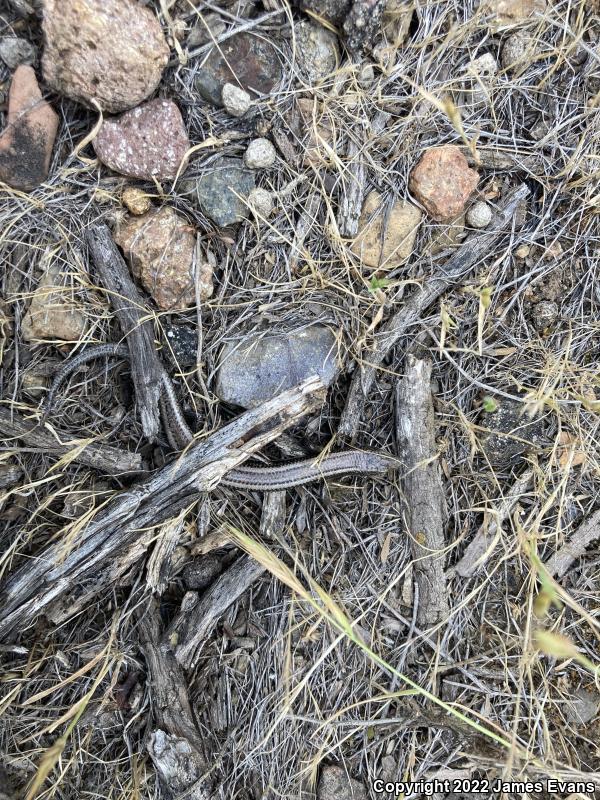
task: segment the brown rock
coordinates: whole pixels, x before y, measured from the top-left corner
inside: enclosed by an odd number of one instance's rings
[[[149,180],[155,178],[159,180],[174,178],[185,154],[191,146],[178,107],[170,100],[156,99],[126,112],[116,119],[104,122],[94,142],[94,148],[99,159],[112,170],[131,177]]]
[[[7,126],[0,137],[0,180],[19,190],[30,191],[44,181],[48,174],[50,160],[58,125],[58,117],[50,105],[43,100],[34,71],[31,66],[21,65],[15,71],[10,87]]]
[[[128,218],[120,227],[114,237],[115,241],[123,250],[131,265],[133,274],[151,295],[160,309],[164,310],[183,309],[195,303],[195,293],[192,267],[196,236],[193,227],[170,207],[164,206],[160,209],[153,208],[142,216]],[[205,276],[201,299],[206,299],[212,292],[212,282],[209,293]]]
[[[139,216],[149,211],[151,204],[150,196],[145,192],[138,188],[129,186],[125,188],[121,197],[123,205],[135,216]]]
[[[422,217],[422,211],[407,201],[399,199],[395,202],[388,213],[379,192],[374,190],[370,192],[365,200],[359,221],[359,232],[351,247],[352,251],[362,259],[363,263],[370,267],[391,269],[405,263],[411,255],[418,227]]]
[[[40,340],[49,340],[75,342],[79,340],[87,327],[84,313],[71,299],[69,291],[65,287],[59,266],[51,266],[41,279],[38,286],[33,295],[28,311],[24,317],[21,329],[24,339],[28,341]]]
[[[151,11],[133,0],[43,0],[43,29],[45,37],[45,47],[42,63],[45,80],[57,91],[91,107],[95,100],[105,112],[119,112],[137,105],[144,100],[156,89],[168,60],[169,50],[157,18]]]
[[[221,43],[212,49],[203,64],[202,68],[198,70],[195,84],[197,91],[207,100],[217,106],[223,105],[221,93],[224,85],[230,83],[246,90],[252,95],[257,92],[261,94],[268,94],[281,79],[282,69],[276,50],[266,39],[242,32]]]
[[[478,173],[468,167],[467,160],[458,148],[452,144],[427,149],[410,175],[409,188],[416,198],[425,208],[432,218],[438,221],[448,221],[462,214],[467,200],[476,187],[479,179]]]
[[[547,8],[547,4],[546,0],[484,0],[481,6],[481,10],[484,15],[488,19],[490,27],[494,30],[511,27],[521,24],[545,12]]]

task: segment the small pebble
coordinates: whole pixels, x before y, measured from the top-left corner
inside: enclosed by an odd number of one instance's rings
[[[272,194],[267,190],[260,188],[255,188],[250,193],[248,197],[248,203],[255,213],[256,216],[260,218],[266,218],[272,213],[274,206],[274,199]]]
[[[258,138],[250,142],[250,143],[244,155],[244,161],[247,167],[254,169],[265,168],[271,167],[275,161],[276,155],[275,149],[273,145],[268,139],[262,138]]]
[[[557,320],[559,311],[557,303],[550,301],[540,301],[533,306],[532,313],[532,321],[533,325],[537,331],[542,332],[551,326]]]
[[[473,228],[480,229],[486,228],[490,223],[492,216],[492,211],[489,205],[482,201],[478,201],[469,208],[466,214],[466,221],[469,226]]]
[[[231,83],[225,83],[222,89],[221,99],[225,110],[231,115],[238,118],[243,116],[249,109],[252,103],[250,95],[243,89]]]
[[[149,210],[151,205],[150,196],[140,189],[135,187],[127,187],[123,192],[121,199],[123,204],[134,216],[139,216],[145,213]]]
[[[515,68],[521,64],[527,55],[531,59],[534,55],[531,38],[522,32],[517,32],[508,37],[502,48],[501,55],[501,64],[504,69]]]
[[[530,252],[530,247],[524,244],[519,246],[515,251],[515,256],[520,259],[523,260],[529,256]]]
[[[368,89],[374,83],[375,77],[375,72],[374,67],[371,63],[367,63],[362,66],[359,72],[357,80],[360,87],[364,89]]]

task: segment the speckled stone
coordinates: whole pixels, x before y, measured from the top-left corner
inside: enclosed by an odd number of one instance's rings
[[[531,419],[523,413],[524,405],[516,401],[500,398],[495,412],[484,412],[480,424],[490,432],[483,434],[482,441],[484,452],[491,464],[495,466],[503,466],[511,463],[524,454],[538,450],[543,446],[544,438],[544,421],[538,417]]]
[[[314,84],[325,78],[335,71],[339,60],[338,44],[336,35],[322,26],[309,20],[305,20],[295,24],[296,48],[296,56],[298,64],[310,83]]]
[[[22,64],[15,71],[10,88],[7,121],[7,126],[0,136],[0,180],[17,189],[24,191],[32,190],[46,179],[58,125],[58,116],[47,102],[43,100],[33,68]]]
[[[325,766],[321,771],[317,789],[317,796],[318,800],[367,800],[367,793],[363,784],[349,777],[346,770],[341,767],[333,766]]]
[[[153,209],[141,216],[127,218],[115,234],[114,240],[123,250],[130,263],[134,276],[152,296],[158,307],[164,310],[184,309],[195,303],[195,291],[192,273],[193,257],[196,239],[194,228],[171,208],[164,205],[161,209]]]
[[[184,567],[182,577],[187,589],[196,591],[205,588],[210,585],[223,569],[222,561],[215,554],[207,554],[202,556],[195,558]]]
[[[150,210],[151,204],[151,198],[146,192],[136,187],[129,186],[124,189],[121,198],[123,205],[127,208],[129,212],[136,216],[140,216]]]
[[[252,95],[256,92],[267,95],[282,78],[282,69],[277,52],[271,43],[261,36],[260,38],[249,33],[242,32],[221,43],[212,49],[197,73],[195,87],[204,99],[218,106],[222,105],[221,91],[227,82],[240,86]]]
[[[329,386],[336,376],[338,369],[336,338],[330,329],[321,325],[313,325],[303,329],[275,335],[255,335],[241,342],[236,341],[226,344],[221,352],[215,392],[223,401],[246,408],[252,408],[274,397],[281,392],[297,385],[312,375],[318,374],[325,385]]]
[[[192,195],[197,202],[202,211],[218,225],[223,227],[237,223],[248,216],[248,204],[239,198],[246,198],[255,186],[255,181],[253,172],[245,167],[242,160],[233,158],[221,158],[214,161],[207,169],[207,173],[196,179],[185,181],[182,187],[182,191]]]
[[[174,178],[185,154],[191,146],[178,107],[170,100],[156,99],[124,113],[117,119],[105,120],[94,142],[94,148],[99,159],[108,167],[116,172],[131,177],[148,180],[155,178],[161,180]]]
[[[152,11],[134,0],[43,0],[43,27],[45,46],[42,63],[45,82],[58,92],[92,107],[95,100],[104,111],[114,113],[136,106],[148,97],[157,87],[169,58],[169,49],[158,21]]]
[[[198,331],[188,325],[173,325],[165,330],[165,336],[167,341],[169,354],[181,368],[189,368],[196,365],[198,342]]]
[[[476,187],[479,180],[479,174],[469,167],[466,159],[458,147],[451,145],[444,145],[439,147],[431,147],[426,150],[411,173],[409,181],[410,191],[425,208],[431,217],[437,221],[449,221],[462,213],[468,199]]]

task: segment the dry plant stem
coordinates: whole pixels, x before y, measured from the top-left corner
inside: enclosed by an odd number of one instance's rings
[[[164,637],[165,646],[172,644],[176,660],[185,670],[194,669],[203,644],[211,633],[218,620],[232,603],[240,597],[265,570],[264,566],[245,554],[237,560],[200,596],[195,592],[188,592],[184,598],[179,613],[172,622]],[[260,526],[261,535],[268,540],[283,530],[286,511],[286,493],[281,490],[264,495]]]
[[[324,395],[324,387],[320,380],[315,377],[246,413],[200,442],[192,443],[184,453],[146,480],[115,496],[84,526],[78,521],[70,539],[68,528],[63,537],[17,571],[0,589],[0,639],[25,628],[42,612],[68,592],[76,594],[92,581],[94,596],[107,588],[109,579],[114,580],[116,571],[122,574],[143,554],[154,534],[150,529],[173,517],[196,500],[199,493],[213,490],[225,474],[276,438],[303,416],[321,405]]]
[[[441,481],[435,437],[435,425],[433,403],[431,392],[431,363],[409,355],[406,360],[404,377],[398,382],[396,390],[396,424],[397,446],[404,465],[402,484],[405,503],[405,514],[409,529],[419,601],[417,612],[417,623],[422,627],[434,624],[447,617],[449,608],[447,588],[444,571],[444,495]]]
[[[350,138],[346,153],[348,175],[344,181],[339,214],[337,222],[340,234],[345,237],[353,237],[357,234],[360,215],[362,210],[366,179],[366,161],[362,152],[366,147],[369,138],[378,136],[384,129],[391,114],[379,110],[370,125],[362,126],[358,134],[361,140],[361,145],[354,138]]]
[[[110,301],[126,338],[130,353],[132,377],[144,435],[153,442],[159,429],[159,398],[161,394],[165,372],[154,345],[153,327],[148,315],[143,297],[133,283],[126,264],[113,241],[110,231],[105,224],[91,226],[87,231],[86,237],[92,259],[101,281],[108,292]]]
[[[0,407],[0,432],[4,438],[9,439],[13,438],[36,450],[61,456],[72,453],[77,447],[77,443],[73,442],[62,445],[56,437],[40,428],[33,427],[31,422],[15,411]],[[110,446],[96,443],[89,443],[83,447],[73,456],[73,460],[110,475],[120,475],[142,471],[142,462],[140,454],[133,453]]]
[[[544,565],[552,577],[561,579],[577,559],[581,557],[592,542],[600,537],[600,510],[597,510],[580,524],[575,532]]]
[[[501,531],[503,523],[511,513],[518,501],[529,488],[533,477],[533,472],[530,468],[517,479],[500,505],[496,516],[489,525],[481,526],[473,539],[469,544],[459,562],[447,572],[449,577],[455,573],[464,578],[470,577],[485,565],[487,558],[491,555],[496,537]]]
[[[321,202],[321,196],[319,192],[315,191],[309,195],[306,203],[306,207],[300,216],[297,223],[293,242],[291,248],[289,267],[291,272],[295,271],[302,256],[302,249],[306,238],[311,228],[315,221]]]
[[[363,409],[376,374],[377,369],[390,350],[410,326],[417,323],[425,309],[459,278],[463,277],[488,254],[501,236],[510,232],[513,215],[520,202],[529,195],[529,190],[525,184],[520,184],[504,201],[486,232],[469,237],[444,266],[444,273],[430,278],[425,283],[422,288],[410,297],[399,311],[395,314],[381,327],[373,350],[364,356],[365,364],[356,368],[339,427],[339,434],[352,439],[357,434]]]
[[[202,737],[195,724],[188,696],[186,679],[170,648],[161,641],[160,613],[156,601],[152,601],[150,609],[141,619],[141,647],[144,652],[154,714],[153,729],[148,738],[148,749],[166,797],[171,798],[187,797],[191,800],[208,800],[212,795],[209,779],[204,777],[208,770],[208,763],[204,753]]]

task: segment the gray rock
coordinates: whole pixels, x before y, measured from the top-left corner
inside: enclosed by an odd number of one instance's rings
[[[345,769],[335,766],[327,766],[322,769],[317,789],[317,796],[318,800],[367,800],[367,794],[363,785],[359,782],[349,777]]]
[[[497,409],[493,412],[485,413],[480,424],[491,431],[484,435],[482,443],[485,454],[492,465],[500,466],[508,464],[523,454],[540,449],[544,441],[544,421],[538,418],[530,419],[527,415],[522,414],[524,407],[521,403],[505,399],[499,399]]]
[[[296,57],[302,72],[306,74],[310,83],[316,83],[330,75],[337,67],[339,56],[337,38],[334,34],[322,26],[311,21],[302,21],[295,26],[296,46]]]
[[[565,711],[567,719],[571,724],[578,725],[584,725],[590,722],[598,713],[600,706],[600,694],[597,692],[590,692],[581,688],[574,692],[573,697],[566,707]]]
[[[198,70],[195,81],[195,88],[203,98],[217,106],[222,106],[222,89],[227,82],[241,87],[251,93],[268,94],[281,79],[282,69],[276,50],[266,39],[242,32],[212,48],[204,62],[202,68]]]
[[[321,325],[313,325],[307,328],[274,335],[256,335],[242,342],[232,342],[225,345],[221,354],[215,392],[225,402],[248,408],[257,406],[285,390],[297,385],[312,375],[318,374],[326,386],[330,385],[336,376],[338,369],[336,340],[334,334],[327,328]]]
[[[230,225],[240,221],[248,216],[248,206],[241,198],[246,198],[255,186],[254,174],[246,168],[240,159],[230,158],[220,158],[211,164],[208,172],[199,178],[185,181],[182,187],[184,193],[192,195],[197,202],[202,211],[218,225],[222,227]]]
[[[252,104],[252,99],[248,92],[236,85],[231,83],[225,83],[221,92],[221,97],[222,103],[226,111],[232,116],[239,118],[243,117],[248,111]]]
[[[10,36],[0,38],[0,57],[9,69],[13,70],[21,64],[32,65],[36,59],[36,50],[33,45],[23,38]]]

